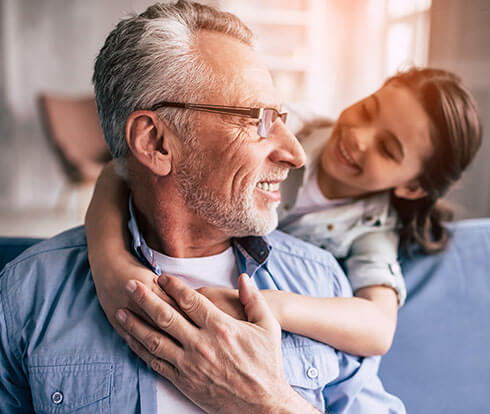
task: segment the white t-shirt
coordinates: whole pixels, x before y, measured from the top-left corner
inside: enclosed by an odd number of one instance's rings
[[[205,286],[221,286],[229,288],[236,288],[239,274],[235,256],[231,246],[223,252],[213,256],[193,258],[178,258],[170,257],[153,250],[154,257],[163,273],[173,275],[179,277],[191,287],[195,289]],[[203,411],[188,399],[166,379],[159,376],[157,380],[157,406],[159,414],[169,413],[176,414],[183,413],[181,414],[203,413]]]
[[[331,207],[349,203],[353,200],[349,198],[336,199],[332,200],[325,197],[319,188],[317,176],[318,176],[318,168],[315,168],[311,173],[303,187],[302,186],[298,192],[296,203],[289,213],[291,215],[302,215],[318,211],[324,210]]]

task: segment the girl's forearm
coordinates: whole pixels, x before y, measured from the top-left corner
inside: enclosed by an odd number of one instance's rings
[[[127,226],[128,216],[128,197],[129,191],[125,182],[117,174],[112,163],[109,163],[103,171],[97,181],[93,196],[86,214],[85,224],[91,265],[96,266],[107,259],[113,261],[115,256],[126,253],[130,255],[128,251],[128,236],[124,230]]]
[[[129,236],[126,230],[129,216],[128,205],[129,191],[125,182],[116,173],[112,164],[108,164],[98,179],[85,221],[91,271],[99,300],[112,326],[120,333],[120,327],[114,316],[117,309],[128,307],[132,309],[125,288],[127,281],[131,279],[139,280],[161,297],[162,291],[154,282],[155,275],[141,264],[130,252],[129,245]]]
[[[378,286],[370,288],[364,288],[360,293],[364,296],[347,298],[341,297],[321,298],[298,295],[290,292],[267,290],[263,292],[276,317],[280,322],[282,329],[326,343],[337,349],[356,355],[365,356],[382,355],[388,351],[392,342],[396,325],[397,313],[396,295],[391,288]]]

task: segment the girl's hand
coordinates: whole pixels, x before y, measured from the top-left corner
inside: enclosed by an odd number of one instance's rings
[[[174,300],[167,295],[160,287],[157,282],[158,277],[151,271],[139,263],[139,262],[127,252],[117,265],[111,263],[111,267],[105,265],[103,269],[95,266],[92,270],[93,277],[97,295],[100,303],[109,321],[121,336],[120,326],[115,319],[116,310],[122,308],[128,308],[151,324],[152,322],[148,318],[131,300],[131,296],[126,289],[126,285],[128,281],[134,279],[142,283],[155,294],[171,306],[176,307]],[[124,269],[118,266],[124,262]]]
[[[198,292],[206,297],[217,307],[234,318],[240,320],[246,320],[246,318],[243,307],[239,299],[239,294],[237,289],[232,289],[216,286],[208,286],[197,289]]]

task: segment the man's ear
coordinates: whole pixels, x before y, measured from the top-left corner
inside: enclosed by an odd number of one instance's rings
[[[405,199],[414,200],[421,198],[427,195],[427,191],[423,190],[418,181],[416,179],[404,184],[399,186],[394,189],[394,193],[396,197]]]
[[[165,122],[161,120],[155,112],[144,110],[139,110],[130,114],[126,123],[125,133],[127,143],[133,155],[139,162],[147,167],[155,174],[160,176],[164,176],[169,174],[171,170],[172,155],[169,144],[173,136],[172,132]]]

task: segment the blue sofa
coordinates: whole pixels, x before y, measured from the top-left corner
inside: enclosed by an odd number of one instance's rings
[[[487,394],[490,390],[490,218],[455,222],[450,227],[452,236],[449,247],[445,252],[432,256],[417,254],[409,258],[403,258],[402,262],[408,290],[407,304],[400,310],[398,327],[392,348],[382,361],[380,373],[387,390],[398,396],[404,401],[408,413],[472,414],[489,412]],[[9,260],[40,239],[0,238],[0,270]]]

